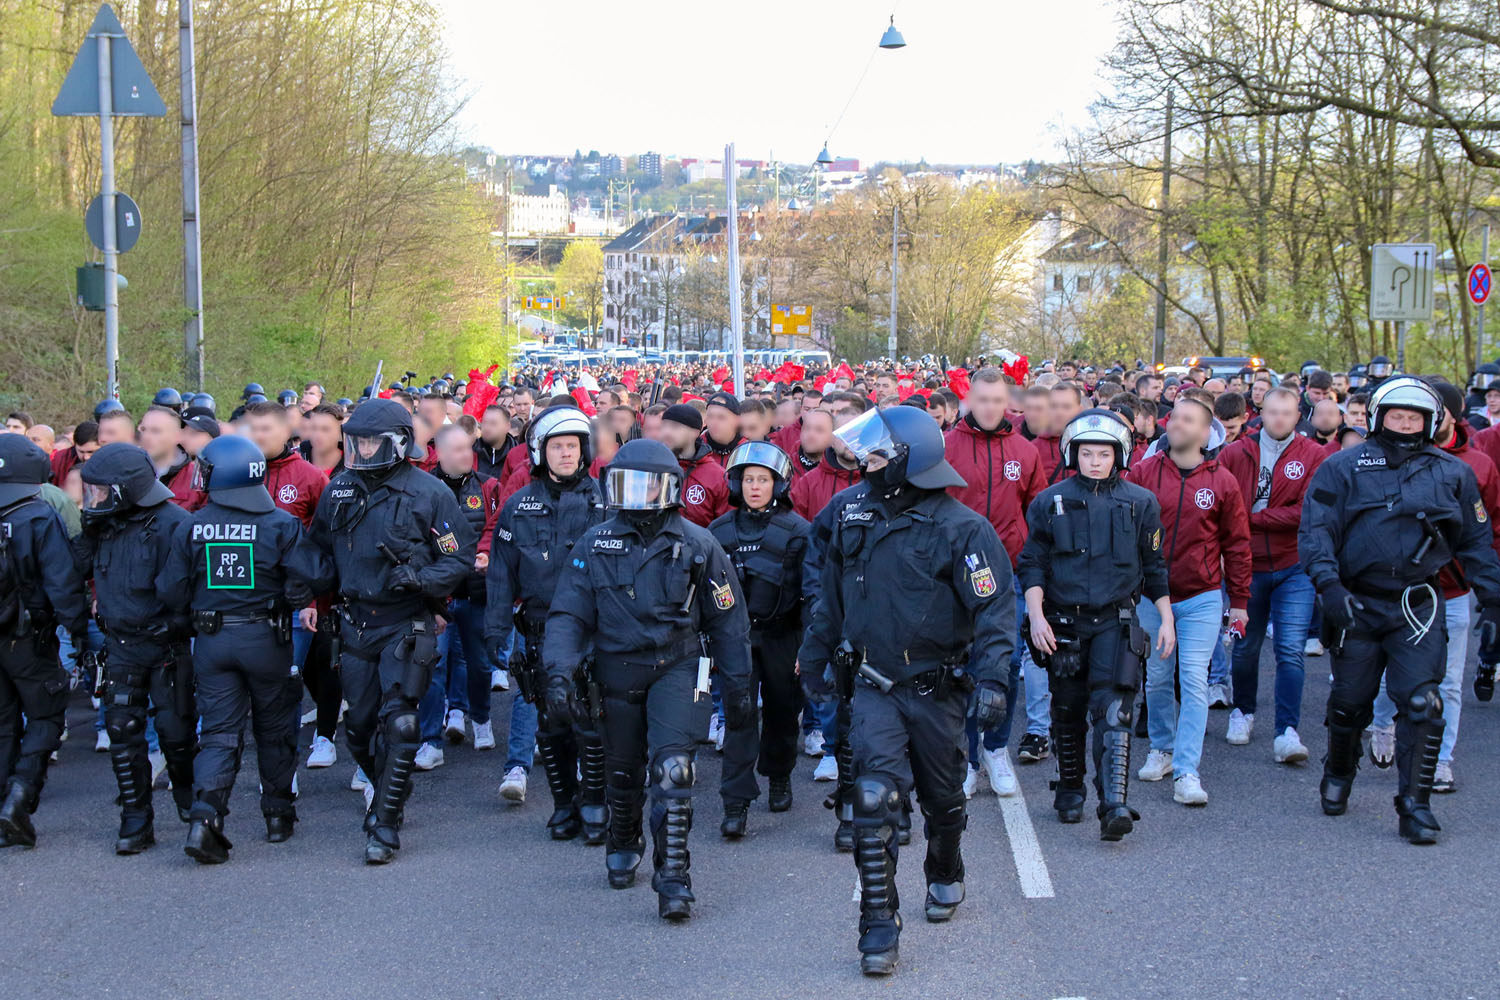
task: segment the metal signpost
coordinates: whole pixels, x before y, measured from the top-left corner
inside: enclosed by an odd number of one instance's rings
[[[734,146],[731,142],[725,148],[725,172],[728,218],[727,243],[728,284],[729,288],[729,314],[732,339],[732,363],[736,396],[743,398],[745,391],[744,339],[742,321],[742,296],[739,251],[737,193],[736,188],[737,170],[734,153]]]
[[[1475,346],[1475,369],[1483,362],[1485,331],[1485,306],[1492,291],[1493,277],[1488,261],[1489,251],[1489,224],[1485,224],[1482,228],[1481,259],[1469,269],[1466,282],[1466,293],[1471,301],[1477,308],[1477,332]]]
[[[1398,343],[1397,354],[1397,371],[1405,371],[1405,345],[1407,324],[1411,322],[1431,322],[1433,317],[1434,285],[1436,274],[1436,245],[1431,243],[1402,243],[1398,244],[1377,244],[1372,247],[1369,316],[1372,321],[1391,321],[1396,323]]]

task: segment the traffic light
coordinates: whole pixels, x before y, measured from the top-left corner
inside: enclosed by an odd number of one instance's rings
[[[76,269],[76,305],[88,311],[105,311],[105,271],[104,264],[99,262],[90,262]],[[124,276],[116,273],[117,287],[120,291],[128,288],[128,282]]]

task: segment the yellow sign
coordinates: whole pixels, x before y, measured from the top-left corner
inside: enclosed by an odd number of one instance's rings
[[[560,310],[566,308],[566,297],[534,296],[525,296],[523,308],[528,309],[549,310],[556,309]]]
[[[812,337],[812,311],[810,306],[783,306],[772,304],[771,309],[771,335],[776,336],[793,336]]]

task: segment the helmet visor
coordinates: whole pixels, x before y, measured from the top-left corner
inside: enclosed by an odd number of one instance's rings
[[[83,510],[90,513],[106,513],[115,509],[120,499],[117,486],[97,484],[85,482],[83,486]]]
[[[1372,362],[1366,366],[1366,373],[1369,377],[1376,378],[1385,378],[1392,374],[1393,366],[1390,362]]]
[[[878,409],[867,411],[834,432],[834,436],[845,445],[856,460],[862,464],[873,454],[889,459],[896,456],[896,445]]]
[[[658,510],[677,506],[679,502],[679,477],[671,473],[609,468],[606,474],[604,486],[607,503],[612,508],[630,510]]]
[[[1474,388],[1483,390],[1488,389],[1497,379],[1496,375],[1489,373],[1476,373],[1473,378]]]
[[[760,466],[766,468],[783,480],[789,479],[791,474],[790,462],[785,453],[775,446],[766,442],[748,442],[738,446],[731,455],[726,471],[749,466]]]
[[[389,431],[380,434],[366,435],[345,434],[344,462],[350,470],[368,470],[388,468],[403,460],[406,454],[406,434],[394,431]]]

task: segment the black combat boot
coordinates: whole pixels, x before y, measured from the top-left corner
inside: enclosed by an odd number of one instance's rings
[[[739,840],[747,833],[749,803],[739,800],[725,800],[724,805],[724,814],[720,829],[722,837],[729,840]]]
[[[659,895],[659,917],[675,922],[685,921],[691,914],[691,903],[696,899],[691,891],[690,860],[688,837],[692,823],[693,809],[691,797],[668,797],[660,822],[653,823],[654,861],[653,888]]]
[[[768,806],[770,812],[785,812],[791,808],[793,801],[791,781],[788,776],[769,778]]]
[[[1331,816],[1342,815],[1346,811],[1353,783],[1361,756],[1361,734],[1365,724],[1360,715],[1340,706],[1330,706],[1327,717],[1328,745],[1323,779],[1320,784],[1321,805],[1325,814]]]
[[[4,837],[10,845],[32,847],[36,845],[36,835],[30,816],[36,807],[37,795],[35,789],[23,779],[12,777],[9,784],[6,797],[0,805],[0,837]]]
[[[966,810],[964,798],[960,795],[955,801],[934,808],[926,814],[927,854],[923,865],[927,883],[925,915],[928,922],[936,923],[949,921],[964,898],[964,866],[960,849],[961,835],[966,826]]]
[[[586,736],[578,740],[581,780],[579,788],[579,812],[585,845],[597,846],[606,843],[609,827],[609,811],[607,803],[605,754],[602,740],[595,736]]]
[[[190,813],[191,821],[184,850],[186,854],[201,864],[221,864],[227,862],[232,844],[223,833],[228,794],[219,790],[205,794],[195,802]]]
[[[642,804],[642,792],[637,789],[621,789],[610,785],[608,790],[610,818],[606,863],[609,886],[618,889],[627,889],[634,885],[637,869],[644,855],[644,841],[641,812]]]
[[[110,756],[119,791],[119,801],[122,809],[119,832],[115,850],[118,855],[134,855],[144,851],[155,844],[151,781],[151,765],[144,752],[137,753],[130,747],[120,742],[111,746]]]

